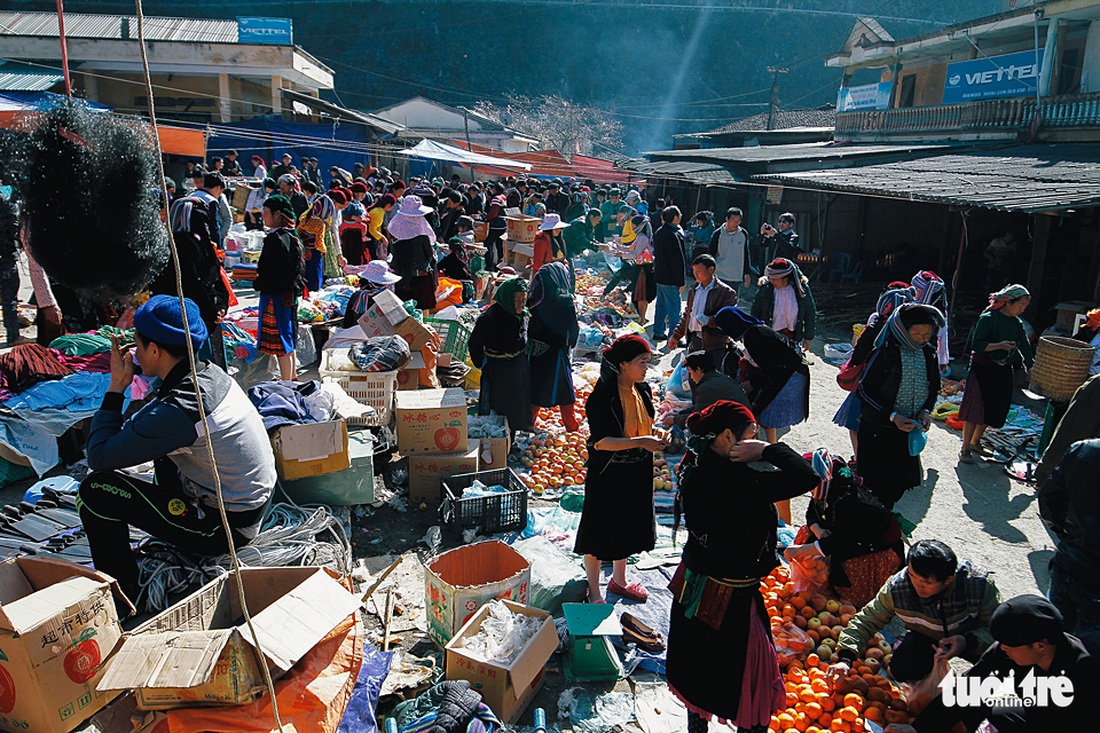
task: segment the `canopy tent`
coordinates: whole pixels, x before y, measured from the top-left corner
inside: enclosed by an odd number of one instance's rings
[[[424,159],[468,165],[489,166],[529,171],[532,165],[499,157],[495,157],[472,152],[430,140],[425,139],[413,147],[397,151],[398,154]]]

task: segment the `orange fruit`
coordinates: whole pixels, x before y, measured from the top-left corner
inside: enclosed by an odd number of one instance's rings
[[[812,669],[818,667],[821,661],[820,657],[815,653],[810,653],[805,660],[806,666]]]
[[[817,720],[824,712],[821,706],[818,702],[808,702],[803,709],[803,713],[811,720]]]
[[[850,693],[845,695],[844,700],[844,705],[847,707],[852,707],[858,712],[863,710],[864,704],[864,698],[858,694]]]
[[[827,696],[819,700],[819,702],[822,706],[823,710],[829,713],[833,712],[836,708],[836,704],[832,697]]]
[[[844,706],[838,712],[837,717],[847,722],[854,722],[859,719],[860,715],[859,711],[855,707],[849,706]]]
[[[818,725],[824,729],[828,729],[831,724],[833,719],[832,715],[828,712],[823,712],[818,718]]]
[[[878,707],[869,707],[864,712],[864,717],[869,721],[880,723],[884,722],[884,714]]]
[[[785,730],[794,726],[794,718],[791,714],[784,712],[776,716],[776,729]]]
[[[793,707],[799,703],[799,696],[796,692],[788,691],[785,694],[786,704],[789,708]]]

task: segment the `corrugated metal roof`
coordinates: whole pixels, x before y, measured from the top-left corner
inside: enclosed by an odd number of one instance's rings
[[[145,36],[147,40],[222,43],[238,43],[237,24],[236,20],[222,20],[156,17],[145,16]],[[72,38],[137,39],[137,16],[65,13],[66,36]],[[0,29],[4,34],[32,36],[59,36],[57,16],[53,13],[15,12],[2,12],[0,16]]]
[[[790,130],[795,128],[832,129],[835,122],[836,110],[831,106],[826,109],[809,109],[777,110],[771,132]],[[767,132],[768,112],[763,112],[709,131],[693,133],[674,134],[674,138],[706,137],[735,133]]]
[[[8,61],[0,61],[0,91],[20,91],[37,92],[46,91],[64,78],[61,74],[48,70],[39,69]]]
[[[681,178],[700,185],[730,183],[734,183],[738,181],[727,169],[713,164],[684,161],[632,162],[628,165],[619,164],[620,166],[644,175],[650,175],[660,177]]]
[[[789,162],[802,161],[812,162],[822,160],[931,151],[943,149],[948,146],[915,144],[903,145],[870,145],[819,143],[799,143],[799,144],[659,151],[644,153],[654,160],[688,160],[721,164]]]
[[[1004,211],[1038,212],[1100,205],[1100,144],[1052,144],[976,150],[935,155],[916,160],[856,166],[840,169],[757,175],[753,180],[775,182],[821,190],[844,191],[857,194],[880,195],[920,201],[987,208]]]

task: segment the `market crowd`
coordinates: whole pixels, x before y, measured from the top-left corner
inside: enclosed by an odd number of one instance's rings
[[[260,296],[259,351],[277,357],[283,379],[294,380],[298,300],[333,279],[356,276],[360,289],[349,303],[344,325],[353,325],[383,289],[426,310],[485,301],[469,341],[470,362],[481,372],[479,412],[506,416],[513,431],[531,429],[543,407],[558,411],[567,431],[580,431],[571,355],[581,332],[577,309],[577,261],[599,257],[613,272],[603,296],[621,299],[640,327],[603,344],[599,377],[583,408],[588,431],[585,497],[575,547],[587,570],[589,603],[604,603],[608,594],[644,604],[649,592],[627,576],[627,557],[656,547],[652,462],[680,436],[688,450],[679,470],[676,517],[687,529],[682,559],[670,585],[674,595],[667,643],[669,684],[688,709],[687,731],[705,731],[711,716],[734,722],[740,730],[765,730],[782,697],[782,682],[760,587],[780,562],[776,527],[804,524],[791,516],[790,499],[811,495],[804,531],[786,551],[786,561],[827,558],[832,585],[859,608],[840,640],[829,678],[843,676],[873,635],[898,618],[906,629],[888,667],[894,680],[916,684],[932,675],[941,660],[961,656],[974,663],[967,675],[1067,676],[1080,694],[1070,706],[1013,709],[950,707],[933,695],[911,726],[923,733],[992,720],[997,730],[1085,730],[1091,725],[1085,683],[1096,681],[1100,638],[1100,508],[1094,494],[1100,462],[1100,376],[1089,381],[1068,408],[1039,471],[1039,509],[1059,540],[1049,597],[1000,598],[992,571],[959,557],[939,539],[906,543],[893,506],[924,479],[921,458],[948,363],[947,284],[928,269],[882,289],[836,381],[848,395],[833,420],[851,433],[852,460],[804,452],[779,440],[780,431],[805,421],[811,410],[809,349],[818,333],[813,285],[801,269],[796,216],[786,213],[750,234],[741,209],[685,214],[676,204],[636,187],[518,177],[489,182],[399,177],[367,164],[322,170],[316,158],[240,161],[234,151],[164,183],[172,199],[168,220],[178,251],[191,328],[183,328],[172,271],[151,282],[148,303],[93,303],[52,281],[31,261],[40,342],[117,323],[122,312],[137,330],[136,358],[147,372],[165,379],[167,400],[177,407],[123,421],[121,393],[134,373],[124,345],[114,344],[111,392],[93,423],[88,462],[100,473],[80,491],[97,564],[132,586],[135,568],[119,560],[127,516],[189,547],[201,533],[220,533],[210,522],[187,527],[119,500],[117,468],[128,464],[136,434],[142,459],[156,460],[196,439],[181,348],[190,342],[210,364],[199,373],[205,392],[218,395],[226,438],[246,447],[263,427],[239,411],[239,396],[226,378],[221,324],[235,297],[221,260],[233,216],[227,196],[231,180],[251,187],[242,211],[246,228],[265,232],[254,285]],[[1004,426],[1011,403],[1015,372],[1035,359],[1023,320],[1031,296],[1022,285],[998,283],[972,330],[959,463],[978,462],[985,430]],[[273,482],[270,466],[245,455],[231,482],[234,540],[247,543]],[[655,357],[680,348],[691,403],[666,410],[645,377]],[[19,241],[15,207],[4,201],[0,283],[9,345],[20,341],[11,281]],[[521,264],[506,237],[510,217],[537,220],[537,234]],[[160,461],[157,484],[189,501],[178,476]],[[182,482],[194,482],[211,467],[191,461]],[[1100,322],[1093,312],[1081,337],[1095,340]],[[698,662],[703,657],[722,659],[723,675]],[[649,644],[665,644],[643,627],[633,633]],[[158,490],[128,482],[133,496]],[[611,563],[611,578],[603,584],[602,563]]]

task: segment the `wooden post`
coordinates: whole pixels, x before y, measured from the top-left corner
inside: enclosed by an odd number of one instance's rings
[[[72,89],[68,59],[66,35],[65,30],[63,4],[62,0],[57,0],[57,11],[62,68],[65,86],[66,95],[72,98]]]

